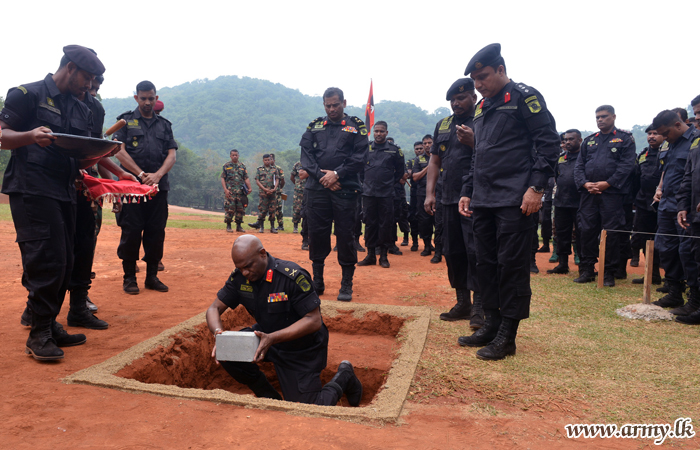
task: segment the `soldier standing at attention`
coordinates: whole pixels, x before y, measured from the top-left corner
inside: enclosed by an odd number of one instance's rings
[[[294,185],[293,208],[293,214],[292,221],[294,234],[299,232],[298,228],[299,224],[302,219],[302,207],[305,184],[309,174],[301,167],[301,162],[297,161],[293,167],[290,175],[290,179]]]
[[[116,155],[123,168],[140,179],[142,183],[151,186],[158,184],[159,193],[147,202],[124,204],[121,212],[116,214],[117,223],[122,230],[118,253],[123,265],[124,275],[123,290],[129,294],[138,294],[139,290],[136,279],[136,265],[142,241],[144,250],[144,260],[147,264],[146,288],[167,293],[168,287],[157,278],[158,263],[162,260],[166,225],[168,216],[168,194],[169,188],[168,173],[175,163],[178,146],[174,139],[170,122],[153,111],[158,98],[154,84],[149,81],[142,81],[137,86],[134,98],[138,105],[137,109],[120,115],[117,119],[126,119],[127,126],[116,132],[112,137],[123,142],[121,151]]]
[[[426,135],[423,139],[423,154],[415,158],[413,162],[413,170],[412,179],[416,186],[416,215],[420,236],[424,243],[424,250],[419,254],[422,256],[430,256],[434,248],[431,242],[434,224],[434,217],[428,214],[423,207],[426,196],[427,176],[428,166],[431,154],[430,153],[433,140],[431,135]]]
[[[246,167],[242,162],[239,162],[239,151],[233,148],[230,152],[230,160],[224,164],[221,176],[221,182],[225,195],[224,205],[225,213],[225,219],[224,221],[227,225],[226,232],[233,232],[231,225],[232,220],[235,220],[236,226],[236,232],[244,232],[241,226],[248,202],[247,193],[251,191],[251,186]],[[244,192],[243,185],[245,185],[247,192]]]
[[[258,167],[255,178],[256,183],[259,188],[258,222],[254,228],[258,229],[260,233],[264,233],[264,221],[267,214],[269,214],[270,228],[270,233],[277,233],[274,224],[275,215],[277,210],[277,187],[279,183],[279,173],[270,154],[263,154],[263,165]]]
[[[324,276],[325,259],[331,252],[330,238],[332,225],[335,221],[335,232],[338,251],[338,261],[342,269],[341,286],[337,300],[342,301],[352,301],[353,277],[357,260],[353,229],[358,198],[361,187],[358,173],[363,171],[368,151],[367,129],[359,118],[345,114],[346,101],[341,89],[332,87],[324,91],[323,100],[326,116],[318,118],[310,123],[300,141],[302,166],[309,175],[305,188],[305,196],[306,204],[305,213],[309,228],[309,257],[312,262],[314,287],[320,295],[325,291]]]
[[[274,165],[278,171],[279,175],[279,182],[276,189],[276,194],[277,208],[276,212],[277,226],[278,224],[277,230],[284,231],[283,214],[283,198],[282,200],[283,189],[285,185],[284,171],[281,166],[276,165],[275,155],[271,152],[270,156],[272,160],[272,165]]]
[[[456,305],[449,311],[440,315],[441,320],[451,321],[462,320],[470,320],[470,328],[477,329],[483,325],[483,310],[476,278],[476,257],[473,230],[473,220],[460,214],[458,209],[463,177],[469,174],[472,161],[474,138],[472,127],[477,96],[474,91],[474,81],[469,78],[461,78],[453,83],[447,91],[446,97],[454,113],[436,123],[434,134],[435,139],[428,168],[427,193],[424,208],[431,215],[438,215],[436,188],[438,177],[443,176],[442,207],[444,232],[443,247],[450,284],[456,291]],[[468,134],[461,143],[457,135],[457,130],[463,127],[469,130]],[[470,298],[470,290],[474,292],[474,308]]]
[[[575,181],[581,192],[581,200],[578,219],[581,226],[581,263],[579,267],[579,277],[573,280],[578,283],[585,283],[595,280],[594,266],[598,259],[599,237],[601,229],[620,230],[625,222],[623,207],[624,198],[629,189],[629,180],[635,164],[636,148],[631,134],[616,128],[614,108],[609,105],[602,105],[596,109],[595,113],[597,125],[600,131],[584,139],[574,170]],[[607,235],[604,275],[604,286],[615,287],[615,273],[620,256],[620,234],[613,232]]]
[[[367,248],[367,256],[356,265],[361,266],[376,265],[376,247],[380,249],[379,263],[384,268],[390,267],[387,255],[389,248],[393,245],[394,207],[395,184],[403,177],[405,161],[401,149],[392,143],[387,142],[388,126],[385,121],[378,121],[374,127],[374,141],[370,142],[367,162],[364,172],[364,180],[362,196],[363,214],[365,225],[365,241]]]
[[[76,346],[87,342],[84,334],[69,335],[56,320],[62,306],[72,271],[76,212],[76,191],[74,183],[79,169],[93,165],[97,160],[80,161],[64,155],[53,143],[55,137],[50,133],[64,133],[89,137],[93,123],[91,109],[77,98],[88,91],[95,76],[104,73],[105,68],[94,52],[82,46],[70,45],[63,48],[64,55],[55,74],[49,74],[42,80],[12,88],[8,91],[4,106],[0,112],[0,127],[3,133],[2,148],[13,150],[2,182],[2,192],[9,195],[9,201],[23,268],[22,283],[28,292],[27,303],[31,327],[24,352],[41,361],[63,359],[64,353],[60,347]]]
[[[414,182],[412,177],[414,169],[413,165],[414,161],[413,158],[406,161],[407,180],[409,184],[409,200],[408,217],[410,228],[410,232],[412,239],[411,251],[418,251],[418,246],[419,228],[417,214],[417,184]],[[424,154],[423,142],[417,140],[414,144],[414,153],[416,158]],[[402,246],[408,246],[408,241],[405,236]]]
[[[472,335],[458,338],[460,346],[483,347],[476,354],[480,359],[499,360],[516,353],[515,339],[520,321],[528,317],[531,297],[529,262],[534,222],[531,215],[537,213],[542,206],[542,195],[549,178],[553,176],[560,143],[554,120],[541,94],[532,87],[511,81],[506,73],[505,61],[500,54],[500,44],[491,44],[479,51],[470,61],[465,72],[474,80],[476,89],[483,97],[476,109],[474,119],[474,151],[470,173],[465,180],[459,205],[460,213],[468,217],[473,216],[473,227],[476,244],[478,284],[482,294],[485,316],[484,325]],[[457,130],[460,142],[469,132],[461,127]]]

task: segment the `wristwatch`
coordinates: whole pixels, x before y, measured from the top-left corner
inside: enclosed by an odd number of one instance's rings
[[[533,190],[535,193],[540,194],[544,193],[544,189],[543,187],[535,186],[529,186],[529,188]]]

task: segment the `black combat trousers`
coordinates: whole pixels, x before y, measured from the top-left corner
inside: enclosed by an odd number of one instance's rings
[[[74,204],[51,199],[47,197],[19,194],[10,194],[10,207],[21,254],[23,270],[22,283],[28,292],[28,307],[37,315],[47,317],[56,317],[59,313],[64,300],[74,262],[73,254],[76,212]]]
[[[442,205],[443,213],[443,254],[445,258],[448,272],[448,277],[451,287],[455,289],[468,289],[474,292],[479,292],[476,271],[476,249],[473,230],[473,218],[468,218],[459,214],[458,204]]]
[[[543,206],[539,212],[539,222],[541,226],[540,232],[543,242],[549,242],[552,238],[552,200],[548,201],[544,201]]]
[[[479,287],[483,298],[483,309],[488,310],[500,310],[501,316],[521,321],[529,316],[531,296],[530,281],[530,264],[533,229],[535,225],[533,218],[522,213],[519,207],[503,207],[499,208],[473,208],[473,230],[475,239],[477,264],[476,269]]]
[[[620,230],[624,225],[623,194],[609,194],[605,192],[601,194],[591,194],[584,190],[581,194],[581,200],[579,212],[580,236],[581,236],[580,255],[581,267],[592,270],[598,259],[600,234],[601,229],[612,230]],[[605,261],[605,273],[613,275],[619,261],[620,233],[610,231],[607,235]]]
[[[410,226],[410,233],[415,239],[419,234],[419,229],[418,212],[417,208],[418,204],[418,200],[416,195],[411,195],[410,198],[408,212],[408,218]]]
[[[578,208],[556,207],[554,213],[554,219],[556,231],[557,249],[557,254],[566,261],[572,252],[572,242],[573,232],[576,236],[576,250],[580,255],[580,243],[581,241],[579,228],[576,224],[578,215]]]
[[[690,231],[682,229],[677,221],[677,215],[675,211],[658,211],[658,223],[657,234],[655,238],[655,249],[659,254],[661,267],[665,270],[665,278],[669,281],[678,282],[687,281],[688,286],[695,287],[699,286],[698,281],[698,264],[693,256],[692,247],[692,240],[684,236],[690,235]],[[681,237],[667,235],[680,235]]]
[[[650,211],[637,207],[633,222],[633,231],[636,231],[644,233],[655,233],[657,229],[658,216],[656,211]],[[646,241],[655,239],[653,234],[648,234],[632,233],[631,246],[633,250],[633,254],[641,250],[645,250],[646,246]],[[655,250],[655,256],[659,253]]]
[[[396,242],[398,238],[397,229],[397,224],[399,230],[403,233],[410,233],[410,226],[408,218],[408,205],[405,199],[405,195],[401,197],[394,197],[394,216],[395,224],[393,227],[393,241]]]
[[[338,250],[338,261],[341,266],[346,265],[351,266],[357,264],[357,252],[353,244],[354,236],[353,230],[355,219],[358,193],[343,193],[333,192],[328,189],[318,190],[306,189],[305,193],[306,205],[304,209],[309,233],[309,259],[316,263],[323,263],[331,251],[331,229],[335,221],[334,232],[336,236],[336,243]]]
[[[144,255],[143,260],[149,265],[156,264],[162,260],[164,241],[168,215],[167,191],[162,191],[144,203],[143,198],[140,203],[124,203],[121,212],[116,214],[117,225],[122,229],[121,237],[117,252],[119,258],[125,261],[138,261],[141,244],[143,241]]]
[[[362,196],[363,214],[365,225],[365,245],[369,248],[382,247],[387,249],[391,247],[393,243],[394,208],[394,201],[393,197],[384,197]]]
[[[424,206],[425,200],[425,196],[417,196],[416,213],[418,224],[418,228],[420,235],[421,239],[431,239],[433,234],[433,230],[435,221],[434,216],[429,214],[425,210]]]
[[[76,220],[74,246],[74,265],[71,274],[68,290],[75,291],[85,292],[89,290],[91,283],[91,275],[93,263],[96,238],[96,216],[92,208],[92,203],[79,191],[76,206]]]

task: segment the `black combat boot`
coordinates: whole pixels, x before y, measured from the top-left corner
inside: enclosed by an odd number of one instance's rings
[[[668,280],[669,290],[668,294],[656,301],[652,302],[655,305],[666,308],[674,308],[682,306],[684,304],[683,293],[685,289],[685,283],[676,281],[672,281]]]
[[[388,248],[388,253],[394,255],[400,255],[404,254],[400,251],[399,247],[394,244],[393,243],[389,249]]]
[[[239,222],[236,222],[236,232],[244,232],[244,230],[241,225],[243,223]]]
[[[681,323],[688,325],[700,325],[700,310],[697,310],[692,313],[688,315],[678,316],[675,317],[675,321]]]
[[[474,291],[473,298],[473,303],[469,325],[471,329],[476,330],[480,329],[484,324],[484,318],[483,301],[480,293]]]
[[[700,309],[700,288],[696,287],[690,287],[689,292],[688,298],[688,302],[684,305],[668,311],[672,314],[679,316],[687,316],[691,314]]]
[[[519,320],[503,317],[497,335],[494,340],[485,347],[477,351],[476,355],[479,359],[486,360],[501,360],[506,358],[507,356],[516,354],[516,347],[515,340],[519,323]]]
[[[380,254],[379,261],[380,266],[384,268],[389,268],[390,264],[388,260],[388,249],[384,246],[382,246],[380,250]]]
[[[531,253],[530,272],[531,273],[539,273],[539,270],[537,266],[536,259],[536,253]]]
[[[436,243],[435,248],[435,252],[433,258],[431,258],[430,263],[437,264],[441,262],[442,262],[442,244],[440,243]]]
[[[369,247],[367,251],[367,256],[362,260],[357,263],[357,266],[365,266],[376,265],[376,252],[374,247]]]
[[[234,232],[233,231],[231,226],[231,222],[229,221],[227,221],[226,224],[226,231],[230,233]]]
[[[133,295],[139,294],[140,290],[137,284],[136,273],[136,261],[124,261],[122,262],[124,274],[123,279],[123,289],[125,293]]]
[[[301,249],[304,250],[309,250],[309,248],[308,239],[304,238],[302,240],[302,244]]]
[[[424,249],[420,254],[420,256],[429,256],[432,254],[432,250],[433,248],[431,244],[431,240],[429,238],[425,238],[423,239],[424,245]]]
[[[270,232],[274,234],[278,234],[278,230],[275,228],[274,224],[274,220],[270,220]],[[261,229],[262,231],[262,226]]]
[[[359,239],[359,237],[355,238],[353,245],[356,251],[359,252],[364,252],[367,250],[360,244]]]
[[[639,249],[634,249],[633,251],[633,255],[630,262],[630,266],[633,267],[638,267],[640,262],[640,254]]]
[[[409,244],[409,235],[408,233],[404,233],[404,237],[402,243],[399,245],[404,246],[408,246]]]
[[[336,390],[339,400],[344,393],[347,397],[348,403],[352,406],[358,406],[362,398],[363,390],[362,384],[355,374],[352,364],[346,360],[341,362],[335,375],[328,384]]]
[[[26,326],[31,326],[31,322],[32,318],[31,309],[30,310],[28,303],[25,307],[25,309],[22,314],[20,320],[21,325]]]
[[[64,330],[63,326],[54,319],[52,327],[52,336],[56,342],[58,347],[67,347],[81,345],[86,342],[86,336],[83,334],[69,334]]]
[[[317,295],[321,295],[325,292],[324,275],[324,263],[320,263],[312,262],[313,279],[312,281]]]
[[[466,289],[456,289],[456,299],[457,303],[453,306],[449,312],[443,313],[439,316],[441,320],[448,321],[466,320],[471,318],[472,308],[470,295],[470,291]]]
[[[90,329],[101,330],[108,328],[108,323],[99,319],[90,312],[86,305],[87,291],[81,290],[74,290],[70,292],[70,309],[67,318],[67,324],[71,327],[81,327]]]
[[[35,359],[41,361],[48,361],[61,359],[64,357],[64,353],[58,346],[52,334],[53,317],[49,316],[40,316],[32,312],[31,323],[31,330],[26,345],[25,352],[30,355]]]
[[[661,293],[669,293],[670,291],[669,284],[667,280],[663,279],[663,285],[655,290],[658,292]]]
[[[559,264],[552,269],[547,270],[547,274],[569,274],[568,255],[560,255],[559,260]]]
[[[550,251],[549,240],[544,240],[542,246],[536,251],[539,253],[549,253]]]
[[[614,274],[614,279],[627,279],[627,271],[626,271],[628,259],[626,258],[620,257],[620,259],[618,265],[615,269]]]
[[[258,229],[260,226],[260,220],[257,221],[252,223],[248,223],[249,227],[253,228],[254,229]]]
[[[560,257],[558,253],[558,246],[557,241],[555,238],[552,242],[552,254],[549,260],[550,263],[555,263],[559,262]],[[564,255],[567,257],[568,259],[568,255]],[[568,265],[568,260],[567,263]]]
[[[412,242],[413,242],[411,247],[410,250],[416,252],[414,251],[418,251],[419,247],[418,242],[418,235],[416,234],[417,235],[412,235]]]
[[[487,345],[496,338],[501,324],[501,316],[499,310],[484,310],[484,325],[470,336],[463,336],[458,338],[458,342],[460,346],[478,347],[482,347]]]
[[[595,274],[593,268],[591,267],[580,265],[579,268],[579,277],[572,280],[577,283],[586,283],[595,281]]]
[[[337,299],[339,301],[348,302],[352,300],[353,274],[354,276],[355,266],[353,265],[341,265],[342,273],[341,285]]]
[[[147,263],[147,275],[145,280],[144,285],[146,289],[155,290],[161,292],[168,292],[169,288],[157,278],[157,265]]]

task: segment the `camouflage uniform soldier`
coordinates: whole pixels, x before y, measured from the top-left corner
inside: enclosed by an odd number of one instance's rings
[[[276,192],[280,181],[279,171],[272,161],[270,154],[264,154],[263,159],[264,165],[258,167],[255,179],[260,191],[259,193],[260,197],[258,209],[259,213],[257,227],[260,233],[264,233],[264,221],[267,214],[269,214],[270,222],[270,231],[273,233],[278,233],[274,226],[275,215],[277,210],[277,196]]]
[[[241,225],[248,202],[247,194],[251,189],[250,182],[246,168],[243,163],[238,162],[239,154],[238,150],[234,149],[230,151],[231,161],[224,164],[221,176],[221,182],[225,195],[224,205],[225,215],[224,221],[227,225],[227,232],[234,232],[231,228],[231,223],[235,216],[236,232],[243,232]],[[242,190],[245,184],[247,191]]]
[[[302,168],[300,160],[293,166],[290,177],[291,181],[294,183],[293,206],[293,213],[292,220],[294,228],[292,232],[297,233],[298,231],[298,226],[302,217],[302,204],[304,192],[304,189],[308,175]]]
[[[272,152],[270,156],[272,160],[272,165],[278,169],[279,175],[279,182],[276,191],[276,195],[277,207],[276,216],[278,224],[277,230],[284,231],[283,222],[283,204],[282,199],[283,189],[285,185],[285,181],[283,169],[280,166],[276,165],[275,156]]]

